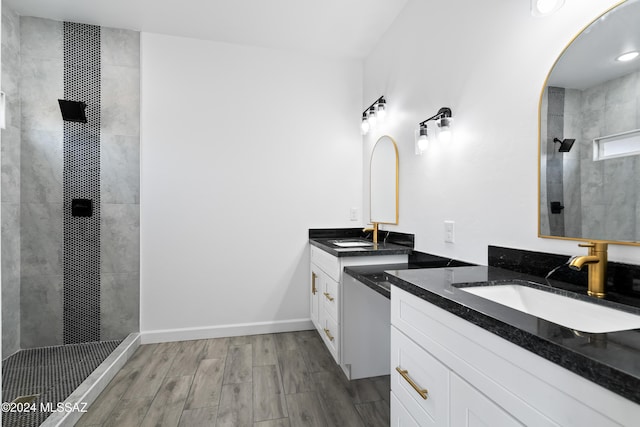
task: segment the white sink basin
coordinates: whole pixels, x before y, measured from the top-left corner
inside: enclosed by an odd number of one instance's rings
[[[598,304],[583,301],[539,289],[516,284],[462,287],[463,291],[471,293],[523,312],[575,330],[590,333],[603,333],[634,329],[640,328],[640,316]]]
[[[359,240],[345,240],[343,241],[338,240],[331,242],[335,245],[341,247],[349,248],[358,247],[364,247],[373,246],[373,243],[371,242]]]

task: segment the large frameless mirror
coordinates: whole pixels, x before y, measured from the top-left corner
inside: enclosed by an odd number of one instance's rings
[[[539,181],[539,237],[609,241],[632,244],[640,243],[640,56],[640,0],[628,0],[607,12],[592,23],[574,39],[557,60],[549,74],[540,100]]]
[[[390,136],[382,136],[376,143],[371,154],[370,169],[370,218],[372,223],[391,224],[398,224],[398,170],[399,165],[397,144]]]

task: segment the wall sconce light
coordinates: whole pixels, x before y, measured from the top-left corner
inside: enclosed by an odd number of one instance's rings
[[[382,95],[372,105],[365,109],[362,115],[362,123],[361,127],[363,135],[367,135],[368,131],[374,129],[379,121],[383,121],[386,115],[386,101]]]
[[[435,121],[439,130],[438,139],[443,142],[449,142],[451,138],[451,128],[453,119],[451,109],[447,107],[444,107],[439,109],[436,114],[419,123],[419,129],[416,133],[416,154],[421,154],[427,147],[429,138],[428,131],[427,122],[431,121]]]
[[[415,138],[416,136],[415,153],[420,155],[427,149],[429,139],[428,130],[426,123],[420,123],[419,128],[416,132]]]
[[[537,17],[542,17],[550,15],[554,13],[560,9],[564,4],[565,0],[531,0],[531,12],[532,16]]]

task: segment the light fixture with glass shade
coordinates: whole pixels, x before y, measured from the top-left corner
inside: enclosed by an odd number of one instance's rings
[[[383,121],[386,115],[386,102],[385,100],[382,96],[378,101],[376,107],[376,115],[378,120]]]
[[[415,132],[416,138],[416,154],[422,154],[427,147],[429,138],[428,131],[427,122],[431,121],[435,121],[438,129],[438,139],[442,142],[448,142],[451,140],[452,112],[450,108],[446,107],[441,107],[436,114],[419,123],[419,129]]]
[[[439,120],[436,121],[439,130],[438,139],[443,142],[449,142],[451,139],[451,128],[453,120],[451,116],[451,110],[447,108],[444,108],[439,111],[442,115]]]
[[[362,118],[362,122],[361,126],[362,134],[365,135],[371,130],[375,128],[378,123],[383,121],[385,117],[387,112],[386,105],[386,101],[383,95],[372,104],[368,108],[363,111]]]
[[[362,116],[361,130],[363,135],[366,135],[368,132],[370,127],[367,116],[366,111]]]
[[[429,137],[428,132],[428,126],[424,122],[419,125],[419,129],[416,131],[415,140],[415,154],[420,155],[427,149]]]
[[[377,120],[375,108],[376,107],[370,107],[368,115],[368,121],[370,125],[370,129],[375,129],[375,128],[377,124]]]

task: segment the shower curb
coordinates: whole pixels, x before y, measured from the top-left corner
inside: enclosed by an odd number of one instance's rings
[[[141,344],[140,333],[132,333],[125,338],[118,346],[74,391],[63,403],[64,407],[68,407],[86,409],[91,405]],[[60,427],[73,426],[82,416],[84,412],[74,411],[55,412],[45,419],[40,427]]]

